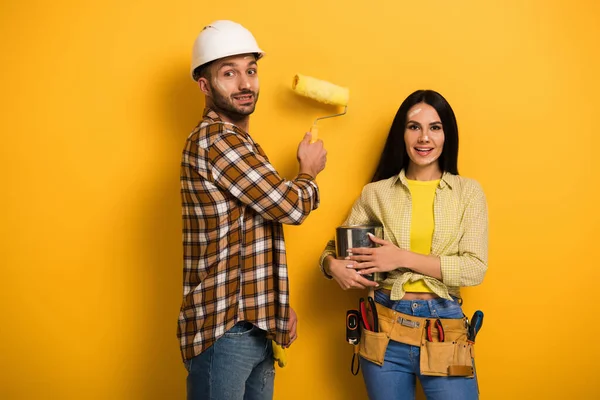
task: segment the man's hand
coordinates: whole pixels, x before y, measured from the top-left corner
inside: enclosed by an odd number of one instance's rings
[[[297,339],[297,316],[294,310],[290,307],[290,317],[288,323],[289,328],[290,332],[290,342],[285,346],[282,347],[284,348],[289,348],[293,342]]]
[[[353,261],[335,259],[333,256],[328,256],[325,261],[325,270],[330,274],[343,290],[354,289],[365,289],[369,287],[379,287],[378,283],[367,279],[359,274],[354,268],[359,264]]]
[[[299,167],[300,173],[305,173],[315,178],[325,167],[327,159],[326,160],[327,151],[324,149],[322,140],[318,140],[314,143],[310,144],[311,137],[311,133],[306,133],[303,139],[298,146],[297,154],[297,158],[299,162]]]

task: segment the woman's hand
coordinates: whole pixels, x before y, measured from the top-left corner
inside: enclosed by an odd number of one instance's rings
[[[388,272],[403,266],[403,260],[410,252],[401,249],[393,244],[389,241],[381,239],[369,233],[369,239],[380,246],[375,248],[352,248],[347,250],[353,255],[345,258],[348,261],[356,262],[353,267],[362,275],[367,275],[376,272]]]
[[[325,259],[325,269],[328,274],[331,275],[343,290],[354,289],[365,289],[368,287],[379,287],[378,283],[367,279],[363,276],[355,269],[358,263],[352,261],[335,259],[332,255]]]

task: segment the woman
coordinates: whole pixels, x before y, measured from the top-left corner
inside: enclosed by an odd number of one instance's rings
[[[416,378],[420,381],[428,399],[478,399],[478,390],[474,369],[472,343],[467,341],[467,327],[462,308],[460,287],[480,285],[487,268],[487,208],[484,192],[476,181],[458,175],[458,129],[453,110],[443,96],[432,90],[420,90],[411,94],[401,105],[392,124],[380,161],[371,183],[366,184],[343,225],[380,224],[384,229],[384,240],[371,236],[377,247],[348,249],[352,256],[336,258],[334,241],[330,241],[320,259],[321,269],[327,278],[336,280],[343,290],[373,288],[380,323],[379,333],[363,329],[361,348],[361,367],[370,399],[414,399]],[[381,282],[370,281],[364,276],[375,272],[386,273],[387,277]]]

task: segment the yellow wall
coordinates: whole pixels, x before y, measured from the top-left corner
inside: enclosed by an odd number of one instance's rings
[[[417,88],[433,88],[444,94],[456,110],[461,134],[460,172],[481,182],[489,198],[490,230],[489,272],[483,285],[465,290],[465,308],[469,314],[479,307],[487,316],[476,347],[482,399],[589,399],[600,393],[596,370],[600,352],[596,330],[598,263],[595,240],[600,221],[597,205],[598,141],[600,7],[596,1],[376,1],[353,6],[341,1],[308,0],[294,5],[284,1],[30,1],[7,0],[0,3],[0,113],[2,190],[0,236],[1,290],[0,399],[184,399],[184,370],[180,362],[175,332],[180,296],[181,266],[179,184],[179,159],[185,138],[201,116],[201,95],[187,75],[191,44],[204,23],[220,18],[235,19],[250,28],[269,55],[260,62],[261,98],[250,129],[281,173],[291,178],[296,171],[295,147],[314,117],[332,110],[291,93],[291,77],[298,72],[350,87],[351,102],[347,116],[325,121],[319,126],[329,152],[327,168],[319,178],[323,205],[301,227],[287,227],[293,305],[300,316],[299,339],[289,351],[290,367],[277,370],[276,399],[364,399],[363,379],[350,375],[351,348],[344,341],[344,314],[360,293],[341,292],[335,283],[322,280],[315,265],[318,256],[373,171],[392,119],[402,99]]]

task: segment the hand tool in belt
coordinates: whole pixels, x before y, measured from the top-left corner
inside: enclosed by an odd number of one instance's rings
[[[474,314],[470,322],[468,330],[467,340],[472,343],[475,343],[475,339],[478,332],[481,328],[483,323],[483,319],[484,315],[482,311],[478,310],[474,313]]]
[[[352,358],[350,371],[353,375],[357,375],[360,370],[360,364],[357,355],[359,351],[359,345],[361,337],[361,332],[359,328],[360,320],[360,311],[356,310],[348,310],[346,315],[346,341],[354,346],[354,353]]]
[[[368,301],[370,310],[372,317],[372,323],[373,331],[378,332],[379,332],[379,329],[378,314],[374,299],[370,296],[368,296]]]
[[[360,298],[359,303],[360,312],[361,316],[361,320],[365,329],[375,332],[379,332],[379,324],[377,311],[374,299],[370,296],[368,296],[366,302],[364,298]]]
[[[445,340],[445,336],[443,327],[440,319],[439,318],[435,320],[435,325],[437,329],[438,333],[438,338],[439,342],[444,342]],[[429,319],[427,319],[425,324],[426,336],[427,340],[431,342],[433,341],[432,336],[432,330],[431,323]]]
[[[364,298],[360,298],[359,303],[359,309],[363,326],[366,330],[373,330],[371,329],[371,325],[369,322],[367,313],[367,309]]]

